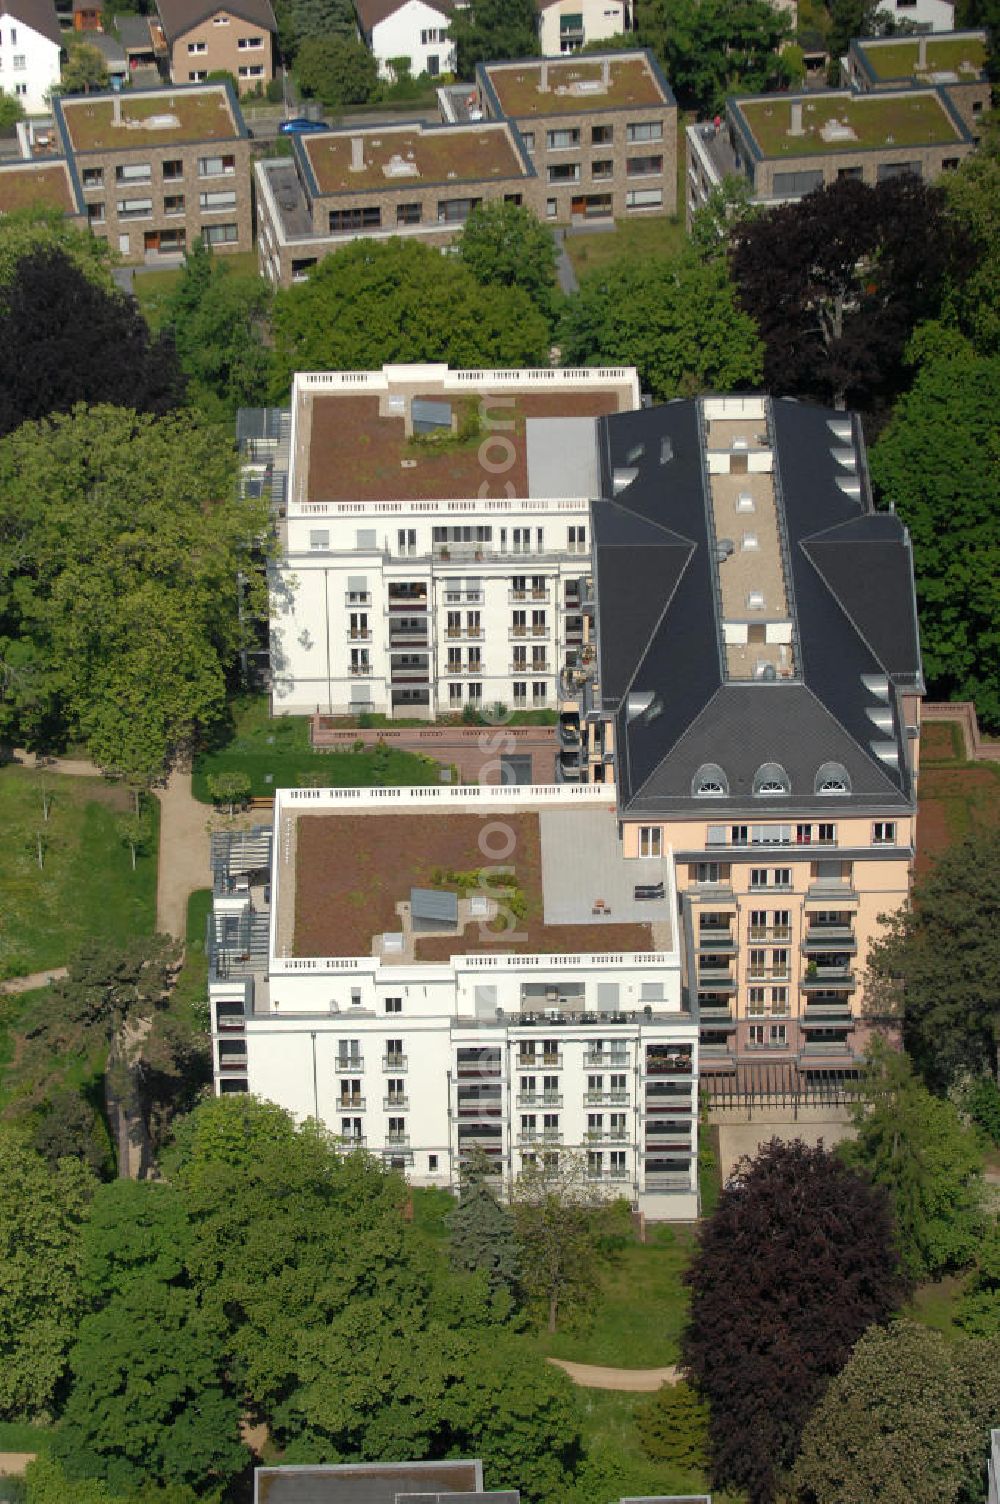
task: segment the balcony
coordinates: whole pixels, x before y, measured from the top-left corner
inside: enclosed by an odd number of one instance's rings
[[[747,982],[788,982],[791,976],[790,969],[787,964],[783,966],[770,967],[752,966],[747,969]]]
[[[390,628],[389,637],[389,647],[420,647],[427,648],[429,644],[426,625],[403,629]]]
[[[627,1128],[588,1128],[584,1134],[585,1141],[589,1143],[602,1142],[627,1142],[628,1138]]]
[[[551,629],[546,625],[544,626],[516,627],[512,626],[508,630],[508,636],[510,640],[549,639]]]
[[[349,1149],[364,1148],[367,1144],[367,1137],[364,1135],[350,1134],[343,1134],[339,1136],[342,1148]]]
[[[533,1144],[537,1143],[552,1144],[562,1143],[563,1135],[560,1130],[544,1128],[539,1129],[521,1129],[517,1135],[517,1143],[522,1144]]]
[[[360,1073],[364,1068],[364,1060],[362,1055],[338,1055],[336,1062],[336,1070],[345,1074]]]
[[[651,1097],[647,1095],[644,1108],[647,1119],[653,1116],[662,1117],[667,1116],[690,1117],[693,1110],[689,1096],[661,1096]]]
[[[586,1106],[629,1106],[629,1093],[625,1091],[613,1091],[587,1090],[584,1095],[584,1102]]]
[[[467,626],[463,627],[450,627],[446,628],[445,633],[446,638],[451,639],[471,638],[476,639],[481,639],[484,635],[484,629],[480,626]]]
[[[851,925],[822,925],[812,924],[805,932],[802,942],[803,953],[813,953],[824,950],[845,951],[851,954],[856,954],[857,944]]]
[[[728,972],[716,972],[710,968],[699,970],[697,981],[699,987],[703,990],[719,993],[737,993],[737,984],[735,978]]]
[[[411,596],[393,594],[393,586],[390,585],[389,590],[388,609],[390,613],[402,613],[411,612],[415,613],[426,612],[427,608],[427,594],[425,589],[422,594]]]
[[[237,1071],[247,1071],[247,1055],[245,1051],[240,1054],[227,1054],[219,1059],[217,1068],[219,1072]]]
[[[406,1072],[408,1068],[406,1054],[398,1052],[391,1052],[384,1055],[381,1062],[383,1070],[387,1072]]]
[[[848,1039],[838,1040],[814,1040],[807,1038],[804,1043],[802,1054],[817,1055],[828,1055],[855,1058],[852,1047]]]
[[[702,952],[716,952],[735,953],[738,948],[738,944],[732,932],[728,926],[702,926],[697,933],[697,949]]]
[[[237,1014],[225,1014],[219,1013],[217,1017],[217,1032],[245,1032],[245,1017],[242,1011]]]
[[[748,932],[750,941],[787,941],[791,939],[791,925],[776,925],[770,926],[750,925]]]
[[[550,1091],[546,1092],[526,1092],[517,1094],[517,1107],[534,1107],[561,1108],[563,1104],[563,1097],[561,1093]]]
[[[365,1109],[366,1102],[364,1097],[359,1095],[341,1095],[338,1101],[339,1110],[344,1111],[360,1111]]]
[[[845,903],[854,904],[858,903],[858,895],[849,879],[816,878],[808,886],[805,897],[807,903],[821,902],[828,906],[838,906]]]
[[[371,629],[349,628],[346,634],[348,639],[353,642],[371,642],[373,635]]]
[[[373,668],[371,664],[367,663],[361,663],[355,664],[353,663],[348,666],[349,675],[353,677],[373,677]]]
[[[561,1052],[541,1054],[518,1054],[517,1059],[518,1068],[527,1070],[538,1069],[556,1069],[562,1067],[563,1059]]]
[[[618,1050],[589,1049],[585,1051],[584,1060],[585,1065],[620,1070],[627,1070],[629,1063],[627,1051]]]
[[[665,1050],[661,1053],[652,1047],[646,1050],[642,1066],[643,1075],[651,1076],[690,1075],[692,1070],[692,1062],[690,1053]]]
[[[510,666],[509,672],[513,675],[547,675],[551,670],[551,666],[547,659],[529,662],[513,662]],[[548,709],[544,703],[533,708],[539,709]],[[526,697],[521,703],[527,705]]]
[[[691,1179],[690,1172],[654,1172],[645,1174],[644,1187],[646,1191],[657,1192],[689,1192],[691,1188]]]
[[[409,1133],[401,1132],[387,1132],[385,1139],[386,1149],[409,1147],[410,1139]]]
[[[418,666],[408,665],[402,666],[394,664],[390,666],[390,681],[395,684],[406,683],[429,683],[430,674],[429,665]]]
[[[410,1103],[407,1095],[390,1095],[383,1098],[383,1110],[390,1112],[399,1112],[408,1110]]]
[[[801,1025],[803,1029],[822,1028],[853,1028],[856,1021],[848,1003],[843,1001],[816,1003],[808,1002],[801,1018]]]
[[[854,992],[856,985],[854,973],[849,966],[817,966],[802,977],[800,986],[807,993],[819,990],[828,990]]]
[[[510,589],[508,593],[508,602],[513,603],[531,602],[536,603],[548,603],[550,598],[549,589]]]

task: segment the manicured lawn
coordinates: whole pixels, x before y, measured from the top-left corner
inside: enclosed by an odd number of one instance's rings
[[[577,276],[607,267],[612,262],[627,257],[646,259],[653,257],[673,257],[679,253],[687,239],[682,214],[675,218],[659,215],[648,218],[616,222],[615,230],[566,233],[565,245]]]
[[[133,280],[133,293],[148,322],[155,331],[163,317],[163,305],[176,288],[183,269],[179,266],[151,271],[139,270]],[[223,255],[219,256],[235,273],[252,276],[259,276],[259,265],[256,252],[250,251]]]
[[[0,1451],[45,1451],[51,1444],[52,1432],[50,1428],[27,1423],[7,1422],[0,1422]]]
[[[678,1360],[680,1335],[687,1313],[688,1295],[680,1279],[692,1253],[693,1235],[688,1229],[658,1225],[650,1228],[646,1245],[630,1244],[615,1254],[613,1265],[603,1274],[601,1295],[589,1322],[557,1332],[553,1337],[541,1332],[537,1339],[540,1350],[547,1355],[603,1366],[639,1368],[666,1366]]]
[[[578,1413],[586,1449],[595,1467],[592,1479],[585,1473],[576,1495],[590,1504],[604,1504],[617,1495],[634,1498],[704,1495],[707,1490],[707,1480],[700,1472],[682,1470],[673,1465],[650,1460],[643,1451],[636,1425],[636,1412],[651,1396],[578,1388]],[[736,1497],[716,1492],[711,1495],[717,1504],[738,1504]]]
[[[700,1198],[700,1213],[703,1218],[711,1215],[717,1205],[722,1186],[719,1137],[718,1127],[702,1123],[699,1133],[698,1169]]]
[[[957,1338],[962,1335],[953,1318],[963,1294],[968,1275],[953,1275],[922,1285],[918,1288],[904,1314],[950,1338]]]
[[[198,1028],[205,1028],[204,1008],[197,1005],[204,1005],[207,995],[208,964],[205,941],[208,915],[212,906],[212,889],[200,889],[190,895],[188,903],[184,964],[179,973],[170,1006],[184,1015],[189,1023]]]
[[[317,753],[309,745],[308,719],[304,717],[269,717],[266,697],[254,696],[233,702],[233,732],[221,747],[200,753],[195,762],[192,786],[196,799],[211,803],[207,783],[209,775],[235,771],[247,773],[252,780],[252,797],[270,797],[278,787],[317,786],[354,786],[438,784],[440,768],[434,761],[390,748],[384,770],[380,773],[373,751]]]
[[[84,939],[117,941],[154,931],[157,862],[155,837],[150,853],[139,857],[133,873],[129,851],[119,838],[116,820],[130,808],[127,790],[98,780],[64,777],[15,766],[0,769],[0,828],[4,833],[4,856],[0,868],[0,979],[63,965]],[[46,785],[54,793],[47,823],[43,818],[41,792]],[[37,841],[40,832],[43,840],[43,865],[38,866]],[[150,812],[158,828],[159,804],[153,799]]]

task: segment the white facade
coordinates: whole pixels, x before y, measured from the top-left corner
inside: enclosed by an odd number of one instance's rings
[[[447,35],[450,19],[449,13],[423,0],[407,0],[389,16],[375,24],[366,40],[378,62],[380,78],[394,77],[390,59],[409,56],[411,76],[418,77],[422,72],[434,77],[455,71],[455,48]]]
[[[624,33],[629,28],[629,8],[627,0],[553,0],[539,6],[539,37],[542,56],[553,56],[576,51],[586,44],[607,40]]]
[[[456,953],[445,963],[410,962],[389,953],[328,957],[293,954],[289,916],[296,875],[296,823],[301,814],[427,814],[474,813],[494,823],[508,813],[555,812],[560,819],[615,822],[614,810],[601,788],[535,787],[518,789],[484,788],[281,790],[276,794],[269,895],[232,872],[217,887],[215,925],[220,936],[225,917],[255,904],[267,912],[270,942],[256,976],[248,966],[228,967],[217,948],[210,987],[216,1091],[247,1091],[274,1101],[301,1119],[316,1117],[333,1132],[403,1169],[415,1184],[455,1187],[462,1156],[477,1145],[489,1152],[506,1184],[532,1156],[585,1153],[592,1179],[622,1192],[651,1217],[685,1220],[697,1214],[698,1027],[682,1008],[673,860],[620,862],[620,882],[637,885],[656,876],[663,887],[649,917],[658,949],[634,954],[599,950],[600,925],[592,920],[595,949],[586,953],[516,954],[484,942],[480,925],[455,937]],[[588,877],[575,872],[569,880],[587,892]],[[606,863],[601,890],[615,893]],[[316,873],[315,882],[336,883],[335,873]]]
[[[18,99],[27,114],[39,114],[48,110],[48,94],[60,81],[60,46],[4,8],[0,8],[0,91]],[[53,7],[53,25],[57,26]]]
[[[558,709],[558,679],[569,655],[589,650],[583,583],[590,570],[589,499],[596,491],[596,431],[593,417],[527,419],[522,463],[529,495],[514,495],[502,477],[505,457],[515,442],[506,438],[504,405],[565,393],[570,401],[610,388],[621,411],[639,406],[635,370],[459,372],[431,367],[387,367],[383,372],[296,375],[293,386],[286,513],[282,526],[282,555],[272,571],[270,650],[274,713],[378,713],[426,718],[499,703],[514,709]],[[315,397],[370,395],[378,400],[400,454],[408,455],[404,433],[411,393],[429,391],[446,402],[498,401],[495,438],[485,429],[478,460],[469,452],[470,491],[450,496],[407,497],[408,469],[423,466],[423,457],[394,459],[399,489],[380,500],[320,500],[324,479],[310,476],[312,450],[318,447]],[[366,463],[365,449],[343,453],[347,477]],[[334,423],[337,409],[328,409],[324,422]]]
[[[946,32],[954,29],[954,5],[951,0],[879,0],[878,13],[887,12],[896,24],[907,21],[922,31]]]

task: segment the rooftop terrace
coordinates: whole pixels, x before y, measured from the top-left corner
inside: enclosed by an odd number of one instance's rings
[[[795,99],[788,96],[735,101],[735,110],[742,116],[763,158],[778,159],[830,154],[855,149],[885,149],[957,143],[965,139],[936,92],[862,95],[839,92]],[[802,105],[802,131],[792,133],[794,105]]]
[[[71,189],[68,168],[64,162],[42,165],[24,163],[0,168],[0,214],[12,213],[26,208],[49,207],[71,214],[76,213],[77,209]]]
[[[638,54],[617,58],[589,61],[575,59],[567,62],[546,61],[534,63],[520,62],[502,65],[485,65],[484,71],[496,94],[503,112],[515,118],[575,113],[632,106],[646,108],[672,104],[644,54]]]
[[[302,143],[322,195],[331,195],[374,188],[398,189],[412,182],[445,184],[527,176],[529,170],[513,143],[507,125],[499,123],[460,127],[400,128],[377,126],[365,131],[335,132],[306,138]]]
[[[984,35],[975,33],[945,35],[911,38],[862,39],[852,45],[867,62],[876,79],[882,81],[913,79],[920,81],[933,81],[933,75],[939,73],[953,74],[960,81],[973,82],[983,74],[986,63],[986,45]]]
[[[173,89],[118,96],[93,96],[62,100],[60,106],[72,146],[77,151],[143,150],[166,144],[232,139],[240,134],[225,87],[218,85],[196,89]]]
[[[615,808],[592,801],[575,807],[559,801],[532,809],[530,796],[502,812],[463,806],[458,788],[453,801],[404,810],[344,807],[343,811],[282,810],[279,849],[282,853],[276,934],[279,955],[297,957],[378,956],[383,964],[447,963],[453,955],[549,954],[664,951],[673,949],[671,862],[626,862],[619,853]],[[414,919],[409,906],[414,887],[452,893],[458,897],[458,924]],[[485,820],[501,818],[512,848],[503,865],[483,853],[480,842]]]

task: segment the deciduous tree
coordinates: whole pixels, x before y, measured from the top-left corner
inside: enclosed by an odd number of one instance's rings
[[[545,363],[550,343],[547,321],[521,289],[481,285],[458,259],[413,241],[393,240],[378,243],[361,239],[322,260],[305,282],[276,294],[274,316],[275,354],[274,397],[286,393],[294,370],[379,369],[384,362],[442,361],[456,367],[534,366]]]
[[[909,1321],[897,1321],[887,1329],[873,1328],[860,1339],[842,1372],[835,1376],[805,1429],[801,1453],[793,1475],[798,1499],[804,1504],[828,1504],[839,1499],[854,1504],[958,1504],[959,1500],[983,1497],[977,1485],[985,1465],[987,1426],[982,1423],[984,1407],[995,1426],[1000,1415],[1000,1344],[948,1344],[940,1334]],[[993,1364],[992,1402],[982,1403],[981,1356]]]
[[[914,1074],[908,1057],[876,1041],[870,1050],[861,1089],[851,1109],[857,1137],[840,1148],[844,1160],[887,1190],[893,1201],[900,1251],[904,1265],[914,1279],[935,1277],[971,1264],[984,1223],[983,1210],[982,1155],[973,1131],[964,1127],[953,1104],[934,1097]]]
[[[198,237],[187,254],[181,276],[164,307],[164,322],[171,334],[180,365],[188,381],[188,401],[210,420],[232,422],[239,407],[261,405],[266,397],[271,355],[263,340],[271,301],[270,289],[261,277],[234,272],[230,261],[213,253]]]
[[[250,797],[252,786],[252,781],[249,775],[236,771],[230,771],[208,776],[207,781],[208,791],[214,803],[227,805],[229,814],[233,815],[237,807],[245,805]]]
[[[557,337],[565,365],[635,363],[643,385],[660,401],[710,390],[732,390],[758,384],[762,367],[762,348],[753,319],[740,309],[724,258],[708,257],[690,249],[674,259],[624,260],[584,277],[578,293],[567,301]]]
[[[681,1342],[687,1373],[711,1408],[712,1471],[716,1484],[745,1490],[752,1504],[770,1504],[784,1471],[793,1463],[806,1419],[833,1374],[842,1366],[860,1334],[872,1323],[884,1321],[898,1305],[904,1292],[887,1193],[849,1170],[823,1148],[775,1140],[738,1165],[722,1191],[717,1208],[700,1230],[697,1250],[688,1275],[691,1292],[690,1320]]]
[[[458,243],[458,255],[480,283],[487,286],[512,286],[522,288],[536,307],[551,319],[557,302],[556,249],[552,232],[529,209],[503,200],[477,205],[469,216]]]
[[[81,1162],[64,1159],[54,1170],[10,1128],[0,1125],[0,1296],[0,1416],[10,1421],[50,1418],[65,1375],[67,1357],[83,1306],[80,1284],[83,1222],[97,1182]]]
[[[286,62],[293,62],[298,46],[304,38],[332,35],[355,39],[357,22],[352,0],[278,0],[275,10],[280,48]]]
[[[163,413],[180,404],[185,387],[169,335],[152,338],[136,302],[116,289],[108,290],[83,271],[58,245],[20,256],[0,291],[0,437],[26,421],[69,410],[77,403],[109,402],[143,412]]]
[[[455,10],[448,32],[456,47],[456,71],[460,78],[471,79],[479,62],[534,56],[539,50],[536,7],[533,0],[470,0],[469,4]]]
[[[99,91],[107,88],[109,79],[107,67],[102,54],[98,48],[86,42],[75,42],[67,47],[67,59],[62,65],[59,92],[67,94],[89,94],[92,90]]]
[[[781,43],[792,35],[788,16],[765,0],[640,0],[638,11],[639,42],[655,50],[682,105],[703,115],[722,109],[728,93],[754,93],[789,85],[793,72],[780,52]]]
[[[90,279],[109,292],[115,287],[110,272],[110,254],[107,241],[73,225],[60,210],[35,207],[5,214],[0,221],[0,288],[8,285],[19,261],[40,252],[60,250]]]
[[[326,109],[335,111],[347,106],[367,103],[375,93],[378,77],[377,62],[373,54],[355,36],[329,35],[310,35],[301,40],[297,48],[295,70],[297,82],[305,94],[319,99]]]
[[[945,209],[944,191],[908,174],[871,187],[858,180],[842,179],[742,224],[733,244],[732,267],[744,310],[755,319],[765,344],[764,383],[771,391],[866,407],[893,397],[903,382],[903,357],[909,337],[918,323],[935,316],[966,255],[963,240]]]
[[[917,368],[912,387],[899,401],[888,425],[871,453],[871,473],[885,501],[893,504],[911,532],[923,660],[930,693],[941,699],[973,699],[984,727],[1000,728],[1000,578],[994,562],[1000,549],[1000,443],[992,394],[1000,382],[1000,355],[978,356],[965,341],[930,329],[913,342]],[[940,1005],[947,1010],[953,998],[977,991],[978,978],[971,960],[940,991]],[[985,924],[976,939],[970,912],[967,935],[981,961],[996,938]],[[941,1061],[953,1065],[950,1049],[959,1042],[951,1030]],[[970,1047],[981,1055],[981,1025],[970,1036]],[[958,956],[957,948],[947,944],[943,954]],[[975,868],[967,874],[973,886],[979,877]],[[994,948],[992,978],[999,972]],[[995,910],[995,897],[985,899]],[[922,1063],[924,1055],[911,1043]]]

